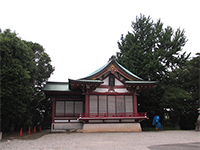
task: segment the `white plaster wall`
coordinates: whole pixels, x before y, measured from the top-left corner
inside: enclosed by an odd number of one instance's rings
[[[109,83],[109,77],[108,77],[102,81],[105,82],[101,85],[108,85]],[[119,80],[115,78],[115,85],[123,85],[123,83],[119,81]]]
[[[122,93],[126,93],[129,91],[125,88],[116,88],[114,87],[115,92]],[[107,92],[110,90],[107,88],[96,88],[94,92],[105,93],[103,92]],[[115,77],[115,85],[118,86],[123,86],[124,84],[117,79]],[[102,81],[105,82],[101,85],[108,85],[109,83],[109,77],[106,78]]]
[[[118,88],[114,89],[116,91],[114,92],[123,93],[127,93],[129,91],[125,88]]]
[[[122,93],[126,93],[129,91],[125,88],[114,88],[115,92]],[[107,88],[95,88],[97,89],[93,92],[105,93],[103,92],[107,92],[110,90]]]
[[[115,78],[115,85],[125,85],[123,84],[119,81],[119,80]]]
[[[67,120],[55,120],[55,122],[70,122]]]
[[[93,92],[100,92],[101,93],[108,92],[108,88],[95,88],[97,89]]]
[[[108,77],[102,81],[105,82],[101,85],[108,85],[109,81],[109,78]]]

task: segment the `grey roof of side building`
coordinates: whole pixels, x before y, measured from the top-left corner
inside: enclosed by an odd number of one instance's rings
[[[67,82],[47,82],[44,88],[43,87],[43,91],[71,91],[69,88],[69,83]]]
[[[64,92],[71,91],[69,86],[69,82],[47,82],[44,88],[43,87],[43,91],[62,91]],[[102,81],[98,80],[74,80],[77,81],[81,82],[85,83],[83,82],[89,83],[87,82],[94,83],[103,83]]]
[[[82,82],[85,83],[83,82],[88,83],[103,83],[103,81],[99,80],[84,80],[78,79],[80,80],[72,80],[78,82]],[[71,80],[70,78],[69,80]]]

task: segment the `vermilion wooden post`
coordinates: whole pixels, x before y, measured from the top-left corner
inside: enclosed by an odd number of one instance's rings
[[[133,95],[134,99],[133,97],[134,109],[134,117],[136,114],[136,117],[138,112],[137,109],[137,96],[135,92]]]
[[[18,136],[22,136],[23,135],[22,131],[23,132],[21,127],[20,131],[20,135]]]
[[[89,115],[89,96],[87,92],[85,94],[85,112],[87,118]]]
[[[31,134],[30,127],[29,125],[28,135],[29,134],[30,135]]]

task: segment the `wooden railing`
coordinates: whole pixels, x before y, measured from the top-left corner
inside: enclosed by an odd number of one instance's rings
[[[136,113],[130,112],[124,112],[122,113],[81,113],[80,112],[79,117],[93,117],[91,118],[100,117],[147,117],[147,113],[145,112],[140,112]]]
[[[68,114],[61,113],[57,113],[56,115],[55,113],[55,117],[79,117],[79,113],[73,114],[75,113],[66,113]]]
[[[123,112],[121,113],[86,113],[72,114],[74,113],[69,114],[65,114],[65,115],[61,113],[60,114],[56,114],[55,117],[78,117],[76,118],[81,117],[93,117],[91,118],[100,117],[147,117],[147,113],[145,112],[140,112],[136,113],[130,112]]]

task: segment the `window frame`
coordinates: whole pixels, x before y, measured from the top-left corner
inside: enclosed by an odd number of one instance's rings
[[[91,94],[90,96],[89,94],[89,113],[91,113],[90,108],[91,107],[90,102],[90,97],[93,96],[97,96],[97,107],[96,114],[101,114],[103,113],[101,112],[100,111],[100,105],[98,104],[100,104],[99,100],[100,102],[100,97],[102,96],[106,96],[106,112],[104,113],[108,114],[111,113],[115,114],[120,113],[122,112],[117,112],[117,97],[119,96],[123,96],[123,105],[124,109],[123,107],[124,112],[122,113],[129,113],[129,112],[133,113],[134,111],[134,102],[133,97],[134,99],[133,95],[108,95],[104,94],[106,95]],[[115,106],[114,111],[116,112],[109,112],[109,97],[114,97],[114,108]],[[130,103],[131,101],[131,105],[132,106],[128,108],[127,106],[128,106],[127,104],[128,98]],[[132,100],[130,101],[130,98]],[[93,113],[95,114],[96,113],[92,112]],[[129,110],[128,112],[126,111]],[[130,110],[131,109],[131,112]]]
[[[78,100],[77,102],[77,100],[73,101],[73,100],[68,101],[64,100],[57,100],[55,103],[55,117],[78,117],[78,113],[75,112],[77,112],[76,109],[76,105],[75,107],[76,103],[81,102],[82,104],[82,109],[80,113],[83,113],[84,109],[84,107],[83,109],[84,105],[83,101]],[[63,107],[64,111],[63,109],[63,112],[61,116],[59,113],[57,115],[57,110],[58,112],[57,107],[57,103],[60,102],[64,102]],[[66,103],[68,102],[73,102],[73,107],[72,105],[73,112],[71,113],[66,113]]]

